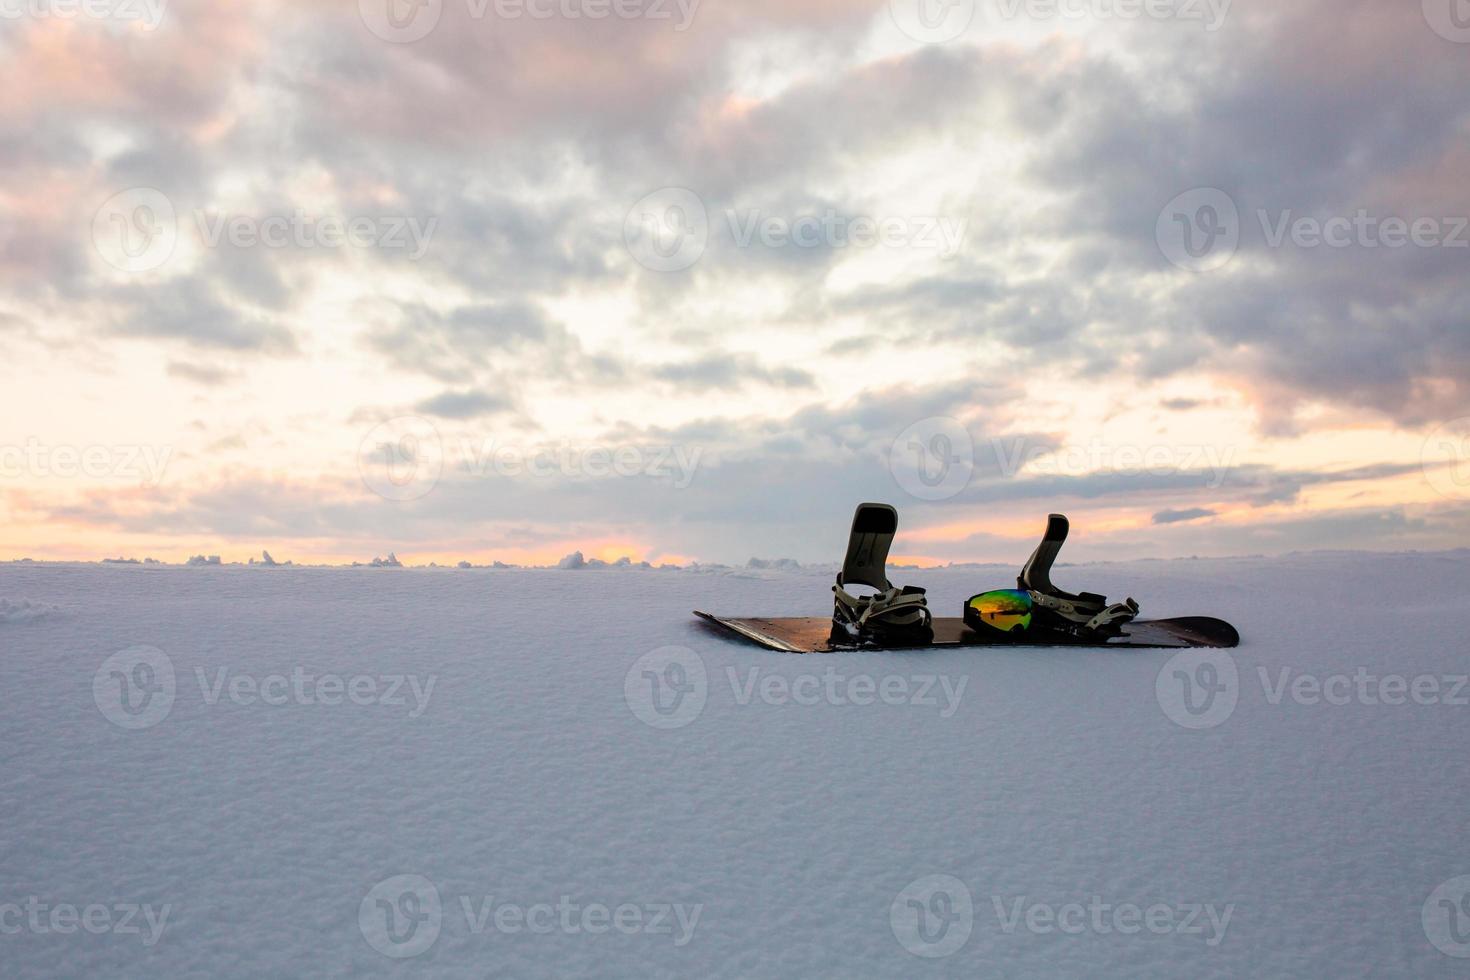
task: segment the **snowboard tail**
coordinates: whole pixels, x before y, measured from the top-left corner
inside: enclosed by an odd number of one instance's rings
[[[1062,634],[1030,636],[1014,641],[976,634],[961,618],[934,618],[932,640],[874,640],[857,645],[833,634],[831,619],[822,617],[760,618],[720,617],[696,610],[694,614],[713,626],[766,649],[795,653],[815,653],[863,650],[899,650],[971,646],[1002,647],[1048,647],[1052,646],[1146,648],[1236,647],[1240,636],[1230,623],[1211,617],[1185,617],[1155,620],[1135,620],[1124,626],[1120,635],[1091,639]]]

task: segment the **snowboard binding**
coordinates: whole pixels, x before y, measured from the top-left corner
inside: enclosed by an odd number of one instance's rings
[[[888,579],[886,573],[887,556],[897,529],[897,510],[886,504],[865,503],[859,505],[854,515],[846,557],[833,587],[834,598],[831,643],[846,645],[890,645],[896,643],[929,643],[933,638],[932,619],[924,589],[912,586],[896,587]],[[848,589],[856,586],[864,586],[877,591],[870,595],[856,595]]]
[[[974,596],[967,602],[964,613],[965,623],[977,633],[992,635],[998,630],[1012,635],[1016,641],[1045,642],[1067,639],[1093,641],[1126,635],[1123,628],[1139,615],[1139,604],[1131,598],[1119,603],[1109,603],[1105,596],[1086,592],[1074,594],[1056,587],[1050,580],[1051,569],[1069,531],[1069,522],[1064,515],[1051,514],[1042,540],[1021,570],[1015,590],[999,590]]]

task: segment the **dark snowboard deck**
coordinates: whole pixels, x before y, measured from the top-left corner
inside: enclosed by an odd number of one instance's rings
[[[817,653],[862,650],[945,648],[963,646],[1012,647],[1053,647],[1058,646],[1146,648],[1235,647],[1239,642],[1239,635],[1235,628],[1225,621],[1209,617],[1190,617],[1135,621],[1125,626],[1125,635],[1103,641],[1053,640],[1021,643],[1001,642],[976,634],[959,618],[936,618],[933,622],[933,642],[856,646],[831,643],[832,620],[826,617],[764,618],[755,617],[735,618],[717,616],[696,610],[694,614],[708,623],[768,649],[794,653]]]

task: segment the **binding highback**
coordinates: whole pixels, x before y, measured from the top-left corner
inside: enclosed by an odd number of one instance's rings
[[[1025,564],[1018,578],[1018,586],[1022,589],[1069,599],[1078,598],[1055,588],[1050,579],[1050,571],[1069,532],[1068,518],[1060,514],[1051,514],[1042,540]]]
[[[891,505],[864,502],[858,506],[853,519],[847,553],[834,586],[833,642],[862,644],[879,636],[902,637],[915,642],[932,639],[932,618],[923,589],[915,587],[895,588],[886,576],[886,560],[897,529],[897,512]],[[859,584],[877,590],[873,595],[856,596],[847,590]]]
[[[1047,610],[1087,631],[1106,630],[1115,631],[1138,615],[1139,605],[1131,598],[1122,603],[1109,604],[1105,596],[1086,592],[1075,594],[1058,589],[1050,580],[1050,572],[1069,531],[1069,522],[1064,515],[1051,514],[1042,540],[1023,567],[1017,581],[1020,589],[1029,592],[1039,608]]]
[[[847,552],[838,581],[842,585],[865,585],[884,592],[891,587],[886,575],[886,563],[889,551],[897,530],[897,512],[893,506],[877,503],[863,503],[858,506],[854,515]]]

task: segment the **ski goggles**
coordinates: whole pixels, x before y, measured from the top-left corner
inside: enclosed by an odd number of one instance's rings
[[[1034,605],[1030,592],[1023,590],[1009,589],[991,591],[971,597],[966,604],[963,617],[966,624],[977,631],[992,630],[1009,633],[1027,631],[1031,625]]]

